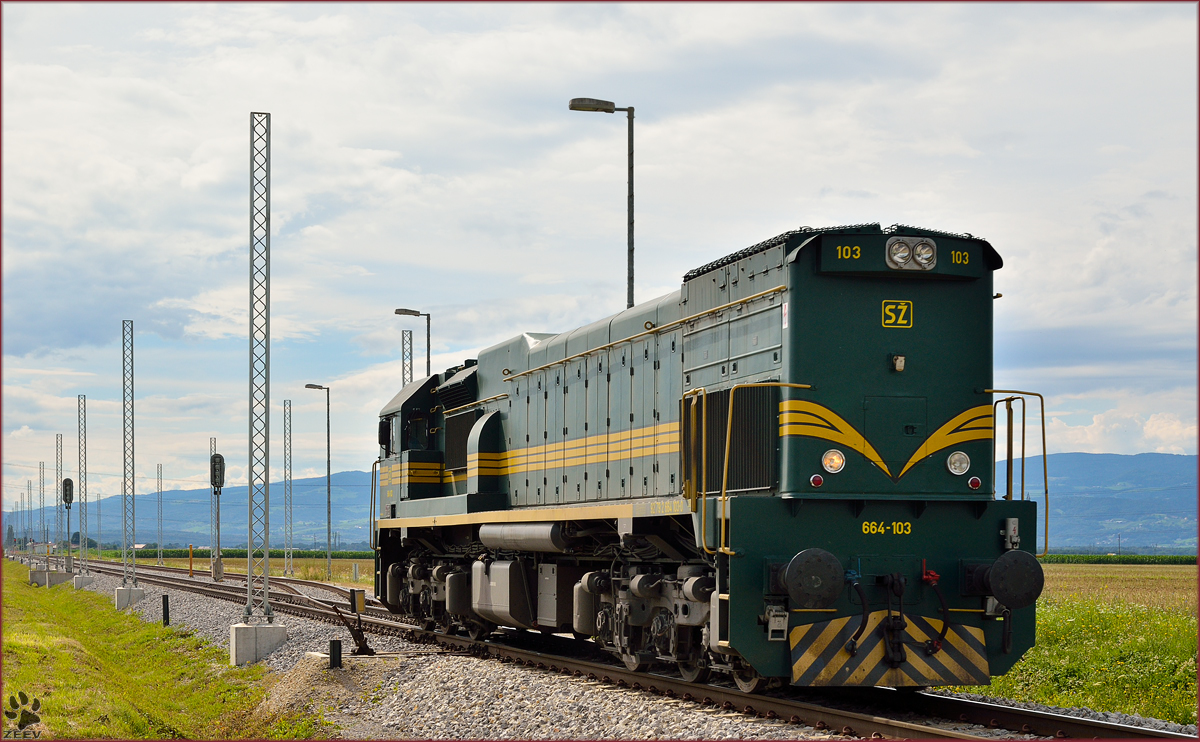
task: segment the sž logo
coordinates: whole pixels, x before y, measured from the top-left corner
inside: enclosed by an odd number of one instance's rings
[[[901,300],[883,300],[882,305],[882,326],[892,328],[911,328],[913,324],[913,306],[911,301]]]

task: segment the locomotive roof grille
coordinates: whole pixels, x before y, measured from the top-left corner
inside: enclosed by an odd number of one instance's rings
[[[866,232],[877,231],[882,234],[900,234],[917,233],[921,235],[929,235],[965,239],[978,240],[986,244],[986,240],[974,236],[968,233],[961,234],[899,224],[895,224],[883,230],[877,222],[818,228],[805,226],[781,234],[764,241],[738,251],[688,272],[683,278],[685,282],[714,270],[731,264],[750,256],[774,247],[785,244],[793,237],[830,232],[846,232],[851,231]]]

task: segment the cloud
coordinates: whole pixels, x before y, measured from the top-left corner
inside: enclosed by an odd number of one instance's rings
[[[987,236],[1006,260],[996,279],[997,381],[1039,388],[1060,408],[1051,449],[1194,450],[1196,368],[1196,7],[1185,5],[473,5],[16,5],[3,5],[3,356],[5,460],[42,461],[55,432],[75,429],[75,393],[88,393],[98,471],[119,472],[120,319],[136,320],[140,427],[146,460],[202,477],[209,435],[245,447],[248,113],[272,111],[272,347],[274,399],[297,398],[297,466],[321,455],[320,404],[299,394],[305,381],[338,381],[335,454],[343,468],[361,468],[373,455],[372,416],[397,389],[400,330],[413,329],[420,371],[424,328],[391,313],[399,305],[432,313],[434,366],[444,368],[521,331],[566,331],[624,308],[627,128],[622,116],[567,111],[571,97],[596,96],[635,106],[636,297],[640,302],[673,291],[689,269],[802,224],[908,223]]]

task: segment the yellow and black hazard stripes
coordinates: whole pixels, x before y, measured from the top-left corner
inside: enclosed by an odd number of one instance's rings
[[[468,463],[468,476],[495,476],[537,472],[550,467],[565,467],[598,464],[614,461],[624,461],[635,458],[677,454],[679,450],[679,422],[666,422],[629,431],[599,435],[516,449],[510,452],[469,454]]]
[[[905,615],[903,643],[905,658],[899,667],[892,667],[887,660],[883,623],[889,612],[883,610],[870,613],[866,628],[859,640],[856,654],[852,656],[845,645],[859,628],[860,615],[793,627],[789,635],[792,666],[792,684],[802,686],[887,686],[891,687],[988,684],[990,679],[983,629],[951,623],[940,650],[932,654],[926,653],[926,641],[937,639],[943,625],[941,620],[929,617]]]

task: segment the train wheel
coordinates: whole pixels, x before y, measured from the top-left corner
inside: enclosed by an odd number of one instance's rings
[[[694,683],[703,682],[708,679],[709,672],[709,668],[701,662],[688,662],[680,661],[677,666],[681,676],[685,682]]]
[[[475,621],[471,621],[468,625],[468,637],[474,641],[479,641],[489,636],[493,631],[495,627],[488,623],[483,623]]]
[[[760,675],[752,668],[744,666],[734,670],[733,677],[735,683],[739,690],[745,693],[756,693],[764,689],[767,684],[767,678]]]
[[[632,655],[622,654],[621,657],[624,664],[630,671],[637,672],[645,670],[647,666],[646,662],[636,655]]]

